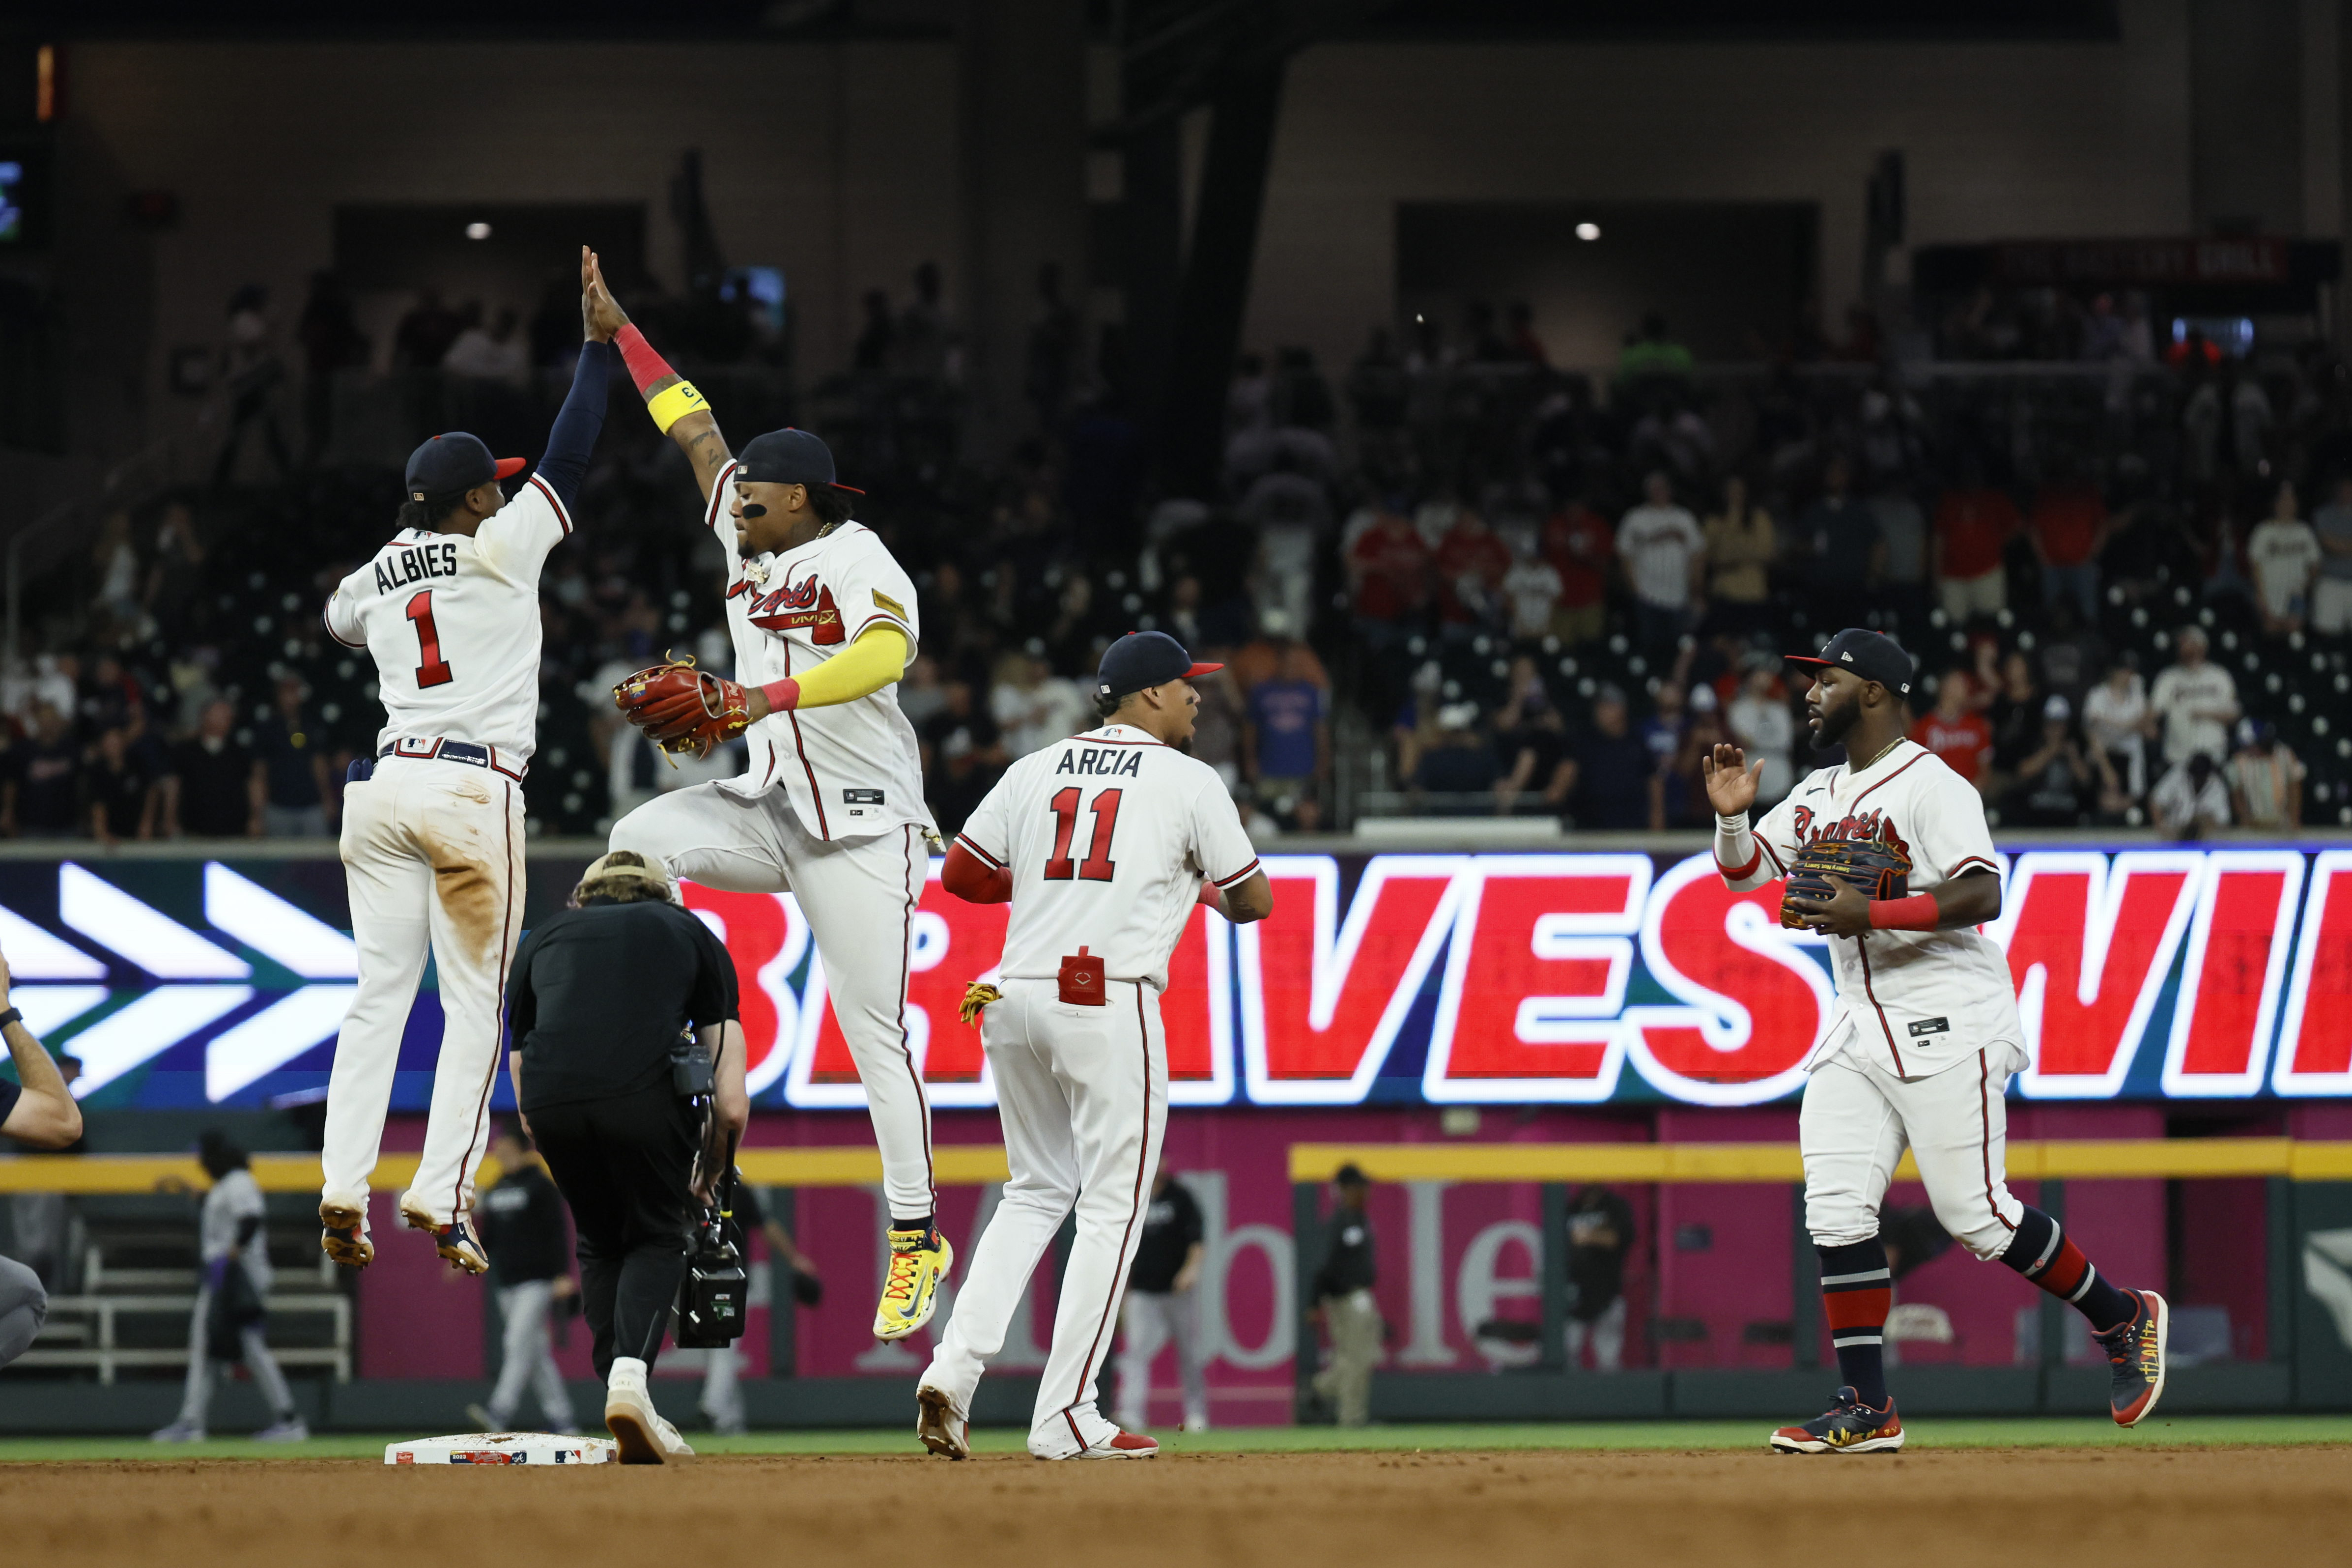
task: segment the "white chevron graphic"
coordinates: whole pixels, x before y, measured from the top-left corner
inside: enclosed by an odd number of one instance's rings
[[[245,980],[250,976],[250,966],[237,957],[74,863],[67,862],[59,867],[59,914],[66,924],[162,980]]]
[[[167,984],[159,986],[73,1037],[64,1047],[83,1063],[83,1074],[72,1087],[77,1098],[83,1098],[158,1055],[189,1035],[245,1004],[254,994],[250,986],[233,984]]]
[[[358,975],[357,952],[353,939],[216,861],[205,867],[205,918],[211,926],[232,936],[303,978],[318,980],[351,980]]]
[[[0,906],[0,952],[5,952],[12,978],[18,981],[52,980],[104,980],[108,973],[107,964],[5,908]]]
[[[206,1098],[218,1102],[336,1035],[357,991],[354,985],[316,984],[290,993],[267,1008],[215,1037],[206,1047]]]
[[[11,993],[10,1003],[22,1012],[25,1026],[37,1037],[45,1037],[108,999],[111,992],[104,985],[37,984],[15,988]],[[14,968],[14,948],[9,952]]]

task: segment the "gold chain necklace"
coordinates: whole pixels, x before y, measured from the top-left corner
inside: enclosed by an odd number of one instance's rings
[[[1851,772],[1857,773],[1867,770],[1887,755],[1897,746],[1902,743],[1906,737],[1898,735],[1878,752],[1859,767],[1851,769]]]

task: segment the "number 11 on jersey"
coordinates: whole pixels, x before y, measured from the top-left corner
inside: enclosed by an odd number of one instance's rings
[[[1074,865],[1070,853],[1080,808],[1080,791],[1075,786],[1057,791],[1047,803],[1056,819],[1055,845],[1044,870],[1044,879],[1112,881],[1116,867],[1109,855],[1120,805],[1122,791],[1117,788],[1102,790],[1092,801],[1094,826],[1087,858]]]
[[[405,617],[415,625],[420,645],[420,662],[415,673],[416,684],[421,689],[448,683],[455,678],[451,667],[442,659],[438,635],[432,610],[432,590],[423,590],[413,595],[406,607]]]

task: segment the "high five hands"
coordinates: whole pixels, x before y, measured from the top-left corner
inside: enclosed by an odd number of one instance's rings
[[[1704,784],[1710,805],[1721,817],[1743,816],[1754,804],[1763,763],[1761,759],[1749,765],[1741,748],[1728,743],[1718,743],[1700,758]]]

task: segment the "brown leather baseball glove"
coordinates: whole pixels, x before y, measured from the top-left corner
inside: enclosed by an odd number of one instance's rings
[[[742,733],[751,722],[746,688],[735,682],[698,668],[691,656],[635,672],[613,687],[615,703],[625,716],[667,752],[707,757],[718,745]]]
[[[1824,839],[1811,844],[1800,852],[1785,879],[1780,924],[1790,929],[1805,929],[1809,914],[1790,905],[1790,899],[1826,900],[1835,895],[1830,877],[1856,884],[1865,898],[1874,900],[1901,899],[1907,896],[1907,876],[1912,868],[1908,856],[1897,846],[1870,840]]]

